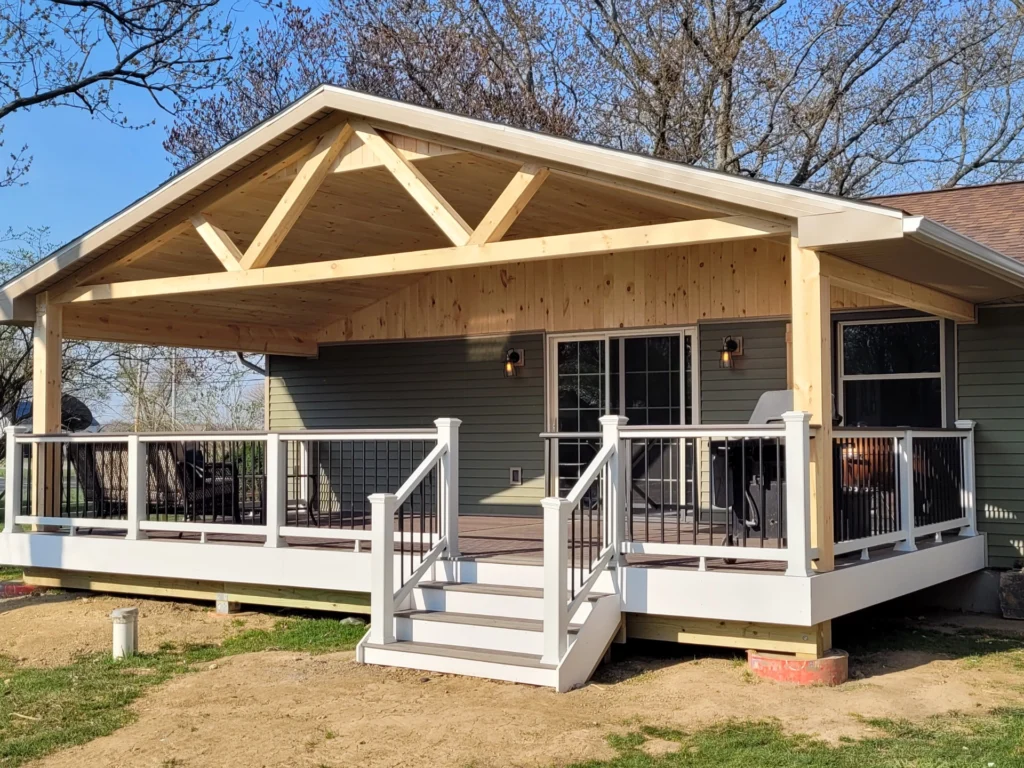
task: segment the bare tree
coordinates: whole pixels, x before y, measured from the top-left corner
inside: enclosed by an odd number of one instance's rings
[[[286,10],[281,20],[263,30],[248,55],[247,71],[265,77],[254,91],[277,96],[261,118],[322,79],[424,105],[787,184],[852,196],[907,187],[948,186],[1024,176],[1024,15],[1017,0],[523,0],[382,0],[336,3],[322,18]],[[257,117],[236,109],[245,99],[239,95],[199,100],[181,116],[167,143],[176,158],[204,155]],[[288,68],[276,64],[278,49],[313,53],[317,67]],[[219,134],[225,118],[239,120]]]
[[[116,87],[142,88],[164,110],[221,81],[227,60],[232,27],[213,11],[219,0],[12,0],[0,2],[0,120],[18,111],[46,107],[76,107],[120,125],[132,124],[115,97]],[[31,163],[28,145],[9,153],[8,163],[0,167],[0,188],[23,182]],[[0,121],[0,147],[3,127]]]

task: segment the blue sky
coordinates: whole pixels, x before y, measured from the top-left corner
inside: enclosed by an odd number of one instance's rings
[[[13,114],[4,120],[2,158],[27,143],[34,159],[25,186],[0,189],[0,235],[12,228],[16,233],[31,227],[50,227],[50,239],[55,246],[65,243],[93,227],[152,190],[170,176],[173,169],[162,146],[167,126],[174,118],[157,107],[149,95],[139,89],[121,88],[116,97],[132,124],[139,125],[155,120],[157,124],[134,130],[115,126],[102,119],[93,119],[84,111],[68,108],[35,109]],[[237,28],[255,27],[268,13],[250,0],[229,6]],[[315,0],[298,5],[321,5]]]

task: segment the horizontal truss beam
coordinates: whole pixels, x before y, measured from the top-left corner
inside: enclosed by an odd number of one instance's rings
[[[56,298],[57,303],[79,303],[297,285],[372,278],[507,263],[560,259],[628,251],[637,251],[789,235],[790,226],[751,217],[730,217],[718,219],[707,219],[453,247],[250,270],[152,279],[77,287]]]

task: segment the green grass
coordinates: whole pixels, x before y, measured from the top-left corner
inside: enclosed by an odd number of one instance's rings
[[[166,643],[158,652],[115,662],[106,655],[84,657],[67,666],[50,669],[18,666],[0,656],[0,767],[17,766],[60,749],[83,743],[108,734],[132,721],[133,715],[129,708],[148,688],[226,656],[268,650],[326,652],[353,648],[365,631],[365,627],[344,625],[335,619],[290,618],[281,620],[270,630],[245,630],[218,646],[206,645],[177,648]]]
[[[20,567],[0,565],[0,581],[19,580],[23,579],[23,569]]]
[[[611,760],[580,763],[575,768],[750,768],[758,766],[777,768],[919,768],[1005,768],[1024,765],[1024,709],[1004,709],[983,717],[950,716],[931,719],[921,724],[885,720],[869,721],[878,735],[858,740],[845,740],[836,747],[805,736],[787,735],[777,721],[729,722],[687,733],[657,728],[643,728],[621,736],[610,737],[609,742],[618,754]],[[658,754],[647,754],[643,746],[651,737],[677,743]]]

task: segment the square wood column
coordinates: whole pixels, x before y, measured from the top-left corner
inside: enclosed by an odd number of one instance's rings
[[[810,412],[811,416],[811,517],[810,522],[811,546],[818,549],[818,559],[814,563],[815,570],[828,571],[834,569],[833,512],[831,330],[830,309],[831,305],[830,280],[822,271],[821,260],[815,251],[799,248],[797,237],[792,237],[790,253],[792,309],[792,386],[794,394],[794,410]]]
[[[37,295],[35,322],[33,332],[33,377],[32,430],[35,434],[60,432],[61,427],[62,369],[62,306],[49,303],[48,293]],[[33,445],[32,458],[32,487],[33,515],[57,516],[59,503],[60,445]]]

